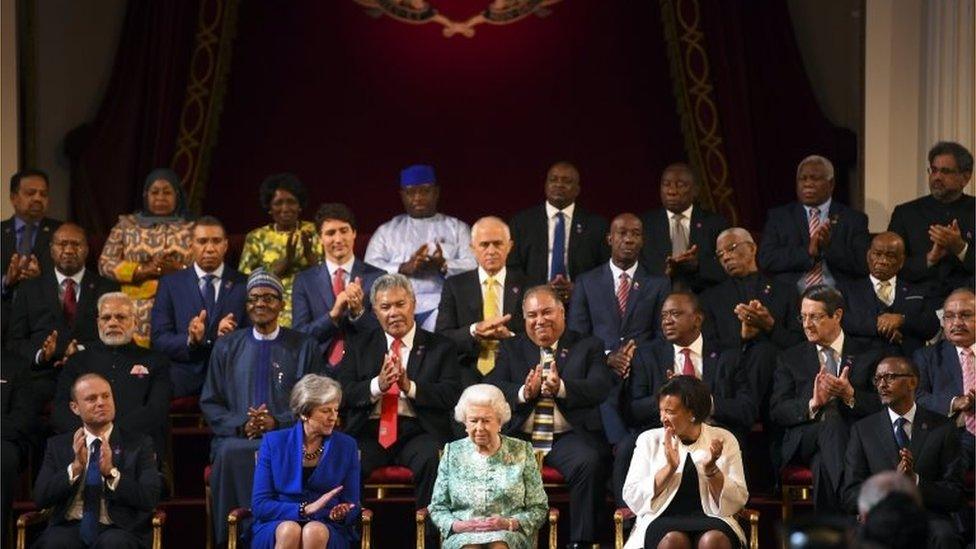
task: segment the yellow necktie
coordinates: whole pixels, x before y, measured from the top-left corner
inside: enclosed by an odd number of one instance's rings
[[[892,304],[892,289],[890,281],[881,281],[878,283],[877,294],[880,300],[889,306]]]
[[[499,311],[497,295],[495,289],[498,283],[493,277],[488,277],[483,284],[486,286],[484,293],[483,306],[483,320],[487,320],[499,316]],[[491,372],[494,367],[496,354],[498,346],[498,341],[482,341],[477,364],[477,368],[482,375],[486,375]]]

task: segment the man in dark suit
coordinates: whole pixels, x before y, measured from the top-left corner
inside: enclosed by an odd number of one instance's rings
[[[513,246],[509,227],[499,218],[490,216],[481,218],[472,226],[471,247],[478,264],[477,269],[456,275],[446,280],[442,292],[436,326],[436,332],[449,338],[456,344],[459,352],[460,377],[462,389],[480,382],[494,368],[499,342],[524,331],[520,294],[528,288],[525,276],[515,268],[506,268],[506,260]]]
[[[795,463],[812,469],[814,506],[819,511],[839,511],[841,507],[840,497],[844,479],[844,460],[850,427],[855,421],[879,410],[881,405],[872,383],[875,368],[883,353],[870,342],[846,336],[841,328],[844,306],[843,296],[835,289],[824,285],[809,287],[802,295],[800,312],[807,341],[790,348],[779,355],[770,402],[772,420],[785,429],[782,447],[783,464]]]
[[[690,167],[682,162],[667,166],[661,175],[660,190],[662,207],[646,212],[642,217],[645,245],[642,252],[642,261],[646,269],[652,274],[669,276],[675,289],[686,289],[699,293],[725,279],[725,274],[715,256],[715,244],[718,234],[729,226],[722,216],[695,206],[700,188]]]
[[[131,548],[149,547],[150,537],[150,514],[160,498],[161,481],[151,440],[144,434],[128,431],[114,424],[115,408],[110,384],[98,374],[87,374],[77,379],[72,388],[71,411],[79,416],[83,426],[75,431],[58,435],[49,439],[41,469],[33,490],[36,505],[40,508],[53,507],[48,525],[34,547],[96,547]]]
[[[89,250],[85,231],[76,224],[66,223],[57,228],[51,238],[49,256],[53,262],[53,267],[35,278],[21,282],[16,291],[11,313],[7,345],[34,365],[35,391],[39,400],[46,402],[53,396],[58,369],[68,355],[99,340],[96,322],[98,299],[104,294],[118,290],[118,284],[100,276],[97,272],[86,269],[85,264]]]
[[[929,530],[929,547],[945,548],[962,546],[961,540],[956,532],[950,515],[958,511],[963,505],[962,465],[958,452],[958,441],[953,427],[944,415],[935,413],[916,405],[914,394],[919,381],[919,369],[909,360],[902,357],[888,357],[879,363],[873,378],[884,409],[861,420],[853,425],[846,455],[844,498],[846,510],[851,513],[858,512],[858,499],[861,487],[868,477],[882,471],[896,471],[907,476],[917,485],[928,516]]]
[[[120,414],[116,424],[126,430],[151,436],[158,456],[165,455],[165,436],[172,386],[170,379],[170,361],[162,354],[137,346],[132,339],[136,329],[135,309],[131,299],[125,293],[116,292],[103,295],[98,304],[97,319],[100,341],[91,343],[67,359],[60,372],[54,398],[51,423],[56,433],[74,432],[80,425],[78,416],[71,410],[71,388],[77,378],[89,373],[95,373],[107,380],[111,386],[116,408]]]
[[[353,212],[343,203],[326,203],[321,206],[316,215],[316,222],[325,254],[325,261],[296,275],[292,293],[293,310],[292,317],[292,328],[311,336],[318,342],[328,368],[324,372],[335,378],[335,369],[340,364],[348,341],[357,334],[370,331],[378,326],[368,298],[372,284],[385,271],[355,258],[354,251],[357,227]]]
[[[0,479],[0,532],[6,533],[12,507],[16,483],[22,470],[26,468],[32,444],[38,431],[40,407],[32,392],[29,370],[29,362],[13,352],[3,349],[0,364],[2,371],[2,380],[0,384],[0,465],[2,472]]]
[[[904,280],[897,275],[905,261],[904,240],[895,232],[885,232],[877,235],[872,239],[867,258],[869,277],[841,284],[840,288],[846,298],[848,311],[843,320],[844,332],[854,336],[877,339],[882,344],[890,344],[905,356],[909,356],[935,335],[939,327],[934,305],[927,294],[926,288]]]
[[[905,242],[907,260],[900,274],[906,281],[929,284],[937,297],[942,298],[956,288],[973,284],[975,258],[974,253],[974,233],[976,229],[976,197],[965,194],[964,190],[971,180],[973,168],[973,156],[964,146],[953,142],[939,142],[928,153],[928,181],[931,194],[897,206],[892,213],[888,229],[899,234]]]
[[[10,199],[15,211],[14,215],[0,224],[0,247],[2,247],[2,289],[5,296],[21,281],[38,276],[42,272],[49,271],[52,265],[48,251],[51,235],[62,222],[46,217],[48,206],[49,180],[47,174],[39,170],[24,170],[14,174],[10,181]]]
[[[361,451],[362,473],[364,479],[376,468],[394,464],[407,467],[413,472],[416,508],[426,507],[430,501],[438,465],[438,451],[451,437],[451,412],[459,396],[459,383],[456,346],[446,337],[419,329],[414,319],[415,299],[409,279],[399,274],[384,274],[373,283],[370,297],[380,328],[354,338],[350,343],[338,371],[338,379],[344,388],[342,409],[346,432],[357,439]]]
[[[512,410],[512,418],[505,427],[506,434],[532,441],[534,449],[544,453],[544,463],[557,469],[566,480],[570,493],[570,547],[587,547],[596,537],[598,520],[605,515],[604,498],[606,475],[605,461],[609,457],[608,447],[602,432],[599,408],[611,386],[610,374],[605,362],[602,343],[598,339],[566,330],[564,307],[555,289],[548,286],[537,286],[526,291],[523,300],[523,311],[526,321],[526,333],[506,340],[501,345],[495,368],[486,380],[502,389]]]
[[[580,177],[577,168],[568,162],[560,161],[548,169],[545,185],[546,202],[542,205],[533,207],[516,214],[509,222],[514,243],[514,252],[509,256],[508,265],[523,271],[532,285],[551,283],[565,303],[569,301],[574,277],[589,270],[606,261],[609,256],[605,238],[608,226],[604,218],[586,211],[575,202],[580,190]]]
[[[924,347],[915,352],[913,359],[920,369],[920,380],[917,393],[917,400],[920,405],[938,414],[942,414],[952,419],[957,428],[966,468],[972,471],[974,456],[974,434],[976,430],[976,376],[974,364],[974,352],[976,348],[976,309],[974,292],[966,287],[950,293],[944,302],[942,326],[946,339],[935,345]]]
[[[194,258],[193,266],[164,276],[160,280],[151,314],[152,348],[170,358],[172,365],[169,372],[175,397],[199,395],[206,376],[207,365],[216,340],[236,329],[239,325],[248,326],[248,319],[245,313],[246,289],[246,277],[224,262],[228,244],[224,228],[220,221],[210,216],[203,216],[196,221],[192,229],[191,252]]]
[[[764,272],[795,285],[801,291],[810,286],[820,284],[834,285],[839,281],[866,276],[868,271],[865,259],[869,240],[867,216],[833,199],[834,179],[833,165],[824,157],[813,155],[802,160],[797,168],[796,189],[798,201],[769,210],[759,249],[759,264]]]

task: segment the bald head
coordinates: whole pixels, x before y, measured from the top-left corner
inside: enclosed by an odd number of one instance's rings
[[[73,223],[63,223],[54,233],[51,238],[50,251],[53,262],[58,271],[67,276],[73,276],[83,268],[87,259],[88,247],[86,234],[83,228]]]
[[[505,265],[513,244],[510,235],[510,230],[506,223],[497,217],[487,216],[478,220],[472,228],[470,246],[479,266],[490,275],[496,275]]]
[[[871,275],[882,281],[888,281],[900,271],[905,261],[905,248],[903,239],[895,232],[882,232],[873,238],[867,254],[867,262]]]

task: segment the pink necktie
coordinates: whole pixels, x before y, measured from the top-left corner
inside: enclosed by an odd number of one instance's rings
[[[697,377],[691,357],[691,349],[687,348],[683,348],[680,352],[684,355],[683,364],[682,375]]]
[[[620,316],[622,317],[626,314],[627,302],[630,290],[630,285],[628,273],[624,272],[619,275],[619,283],[616,294]]]
[[[807,287],[822,284],[823,280],[822,263],[818,260],[806,274],[804,285]],[[819,208],[811,208],[809,220],[809,233],[812,239],[820,225]]]
[[[335,367],[341,362],[344,354],[344,332],[340,329],[333,338],[327,353],[327,360],[329,365]],[[333,295],[337,297],[344,289],[345,285],[344,278],[344,270],[339,268],[333,273],[332,284]]]
[[[969,347],[960,351],[960,363],[962,368],[964,393],[967,394],[976,387],[976,366],[974,366],[974,357],[973,352]],[[966,411],[964,413],[966,429],[971,433],[976,435],[976,416],[972,412]]]

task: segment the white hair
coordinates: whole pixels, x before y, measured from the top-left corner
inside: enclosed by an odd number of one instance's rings
[[[97,302],[97,311],[101,310],[104,303],[110,301],[120,301],[125,303],[130,309],[134,311],[135,307],[133,300],[130,296],[120,291],[115,292],[108,292],[100,296]]]
[[[858,513],[864,517],[874,506],[891,493],[900,492],[908,495],[922,506],[921,496],[917,486],[908,476],[894,471],[883,471],[872,476],[862,483],[857,501]]]
[[[500,224],[503,228],[506,240],[511,240],[511,234],[509,226],[500,218],[496,216],[484,216],[476,221],[471,228],[471,243],[474,243],[475,236],[480,229],[484,228],[485,225],[492,222]]]
[[[494,385],[482,383],[469,386],[462,393],[454,409],[455,420],[460,423],[465,423],[469,406],[490,406],[498,417],[502,426],[511,419],[511,410],[501,390]]]
[[[720,232],[716,239],[716,242],[728,236],[735,236],[740,238],[746,242],[755,243],[750,232],[744,228],[738,227],[731,227]]]
[[[339,403],[342,398],[342,389],[338,382],[329,377],[313,374],[303,376],[293,387],[290,396],[290,407],[295,416],[308,416],[314,408],[332,402]]]
[[[415,300],[415,295],[410,280],[404,275],[397,273],[388,273],[381,276],[375,280],[370,290],[370,302],[374,304],[377,303],[376,297],[379,292],[391,290],[397,288],[405,290],[411,298]]]
[[[830,160],[820,155],[810,155],[801,160],[797,167],[797,178],[799,178],[800,172],[803,166],[810,163],[819,163],[825,168],[827,179],[831,181],[834,181],[834,167]]]

